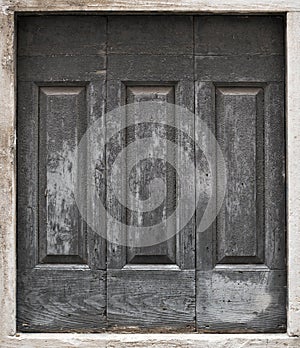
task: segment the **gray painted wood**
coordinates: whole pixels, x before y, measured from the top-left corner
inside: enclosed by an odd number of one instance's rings
[[[178,77],[178,70],[181,69],[180,73],[183,80],[189,80],[193,78],[193,67],[191,63],[193,60],[193,56],[174,56],[152,55],[146,55],[108,54],[108,61],[109,66],[108,73],[108,80],[112,80],[136,82],[145,82],[149,80],[148,82],[170,82],[177,81]],[[151,75],[151,79],[148,78],[149,74]],[[178,67],[178,69],[174,69],[174,67]]]
[[[18,330],[24,332],[68,332],[74,330],[81,332],[97,332],[106,327],[106,272],[101,270],[91,270],[87,268],[79,268],[63,265],[48,265],[50,264],[30,270],[24,270],[18,278]]]
[[[110,17],[108,23],[108,61],[107,65],[108,79],[107,85],[108,105],[108,110],[131,102],[150,101],[159,99],[175,103],[193,110],[194,91],[193,86],[193,59],[192,54],[193,40],[192,33],[193,29],[191,17],[134,17]],[[129,325],[152,328],[169,327],[183,328],[187,325],[194,325],[194,317],[195,313],[194,300],[191,295],[195,288],[194,267],[194,226],[193,222],[180,234],[165,242],[150,247],[130,248],[108,243],[108,301],[107,316],[109,325],[124,326]],[[172,180],[169,173],[161,168],[157,168],[154,176]],[[154,140],[149,152],[155,155],[156,151]],[[177,267],[176,271],[171,271],[168,267],[173,265]],[[156,271],[151,272],[151,266],[156,266]],[[126,268],[137,265],[132,271]],[[108,234],[114,232],[108,226]],[[176,226],[166,226],[167,230]],[[159,218],[158,214],[150,219]],[[186,131],[193,133],[193,128]],[[157,137],[154,129],[152,134]],[[182,287],[177,283],[182,281]],[[191,272],[184,271],[191,268]]]
[[[106,39],[106,19],[99,17],[65,17],[55,16],[45,18],[29,17],[20,18],[19,37],[20,49],[18,63],[18,244],[18,329],[26,332],[41,331],[95,330],[105,327],[106,295],[106,245],[105,240],[88,228],[81,218],[75,203],[70,184],[71,178],[76,169],[70,166],[72,153],[86,129],[88,124],[103,115],[105,104],[105,60],[103,55]],[[82,33],[86,34],[84,39],[76,40]]]
[[[135,326],[143,329],[192,328],[207,332],[276,332],[285,330],[286,273],[285,268],[284,89],[283,22],[282,17],[258,16],[29,16],[19,17],[18,68],[18,330],[29,332],[62,331],[99,331],[109,327]],[[72,150],[89,124],[100,118],[101,126],[105,127],[104,112],[127,103],[158,99],[178,104],[196,113],[195,123],[204,120],[216,136],[224,154],[228,173],[228,184],[224,204],[217,219],[206,231],[195,234],[194,219],[176,236],[161,244],[142,248],[126,247],[106,242],[81,221],[68,186],[68,178],[72,173],[66,157],[58,155]],[[176,189],[174,174],[162,166],[152,172],[170,183],[170,198],[163,210],[172,206]],[[200,186],[200,179],[191,174],[191,183],[197,193],[208,194],[210,187]],[[132,180],[136,191],[145,194],[142,177],[136,175]],[[177,126],[191,136],[196,132],[182,118]],[[203,142],[204,147],[210,146],[211,140],[208,135]],[[93,211],[92,219],[99,219],[97,212]],[[63,185],[58,179],[59,175],[66,181]],[[114,233],[107,225],[107,233]],[[177,156],[177,162],[185,160]]]
[[[218,142],[226,156],[227,190],[223,206],[218,216],[216,233],[217,237],[217,263],[263,263],[264,251],[263,182],[263,153],[264,139],[263,110],[264,106],[263,89],[254,87],[216,87],[216,109],[217,125],[216,134]]]
[[[285,87],[283,83],[269,83],[265,90],[265,97],[268,102],[265,105],[265,130],[266,138],[265,153],[264,157],[265,163],[265,177],[269,179],[265,181],[265,198],[264,202],[265,206],[265,229],[272,232],[266,234],[265,259],[266,263],[270,269],[277,269],[279,270],[286,269],[286,221],[285,198],[286,193],[285,184],[286,183],[285,176],[286,167],[285,158],[285,137],[284,133],[285,127],[284,107],[283,104],[285,93]],[[280,208],[275,202],[281,202]],[[276,184],[276,190],[273,188]]]
[[[97,16],[90,15],[89,17],[81,16],[72,16],[68,15],[63,17],[50,15],[45,15],[41,16],[28,16],[20,18],[18,25],[18,30],[23,33],[23,37],[18,43],[18,56],[25,56],[33,57],[44,56],[78,56],[82,55],[87,56],[104,54],[106,51],[106,22],[107,18],[104,16]],[[35,30],[33,33],[33,27]]]
[[[232,82],[249,82],[284,81],[284,57],[277,55],[274,56],[270,55],[264,56],[258,55],[242,55],[240,56],[196,56],[195,59],[196,64],[195,67],[196,79],[202,81],[219,81],[221,82],[230,80]]]
[[[108,45],[108,53],[137,55],[139,57],[142,55],[158,55],[165,56],[176,55],[193,55],[193,41],[191,36],[193,23],[193,16],[165,16],[159,15],[153,16],[149,15],[137,16],[132,15],[130,16],[110,16],[108,20],[108,34],[109,38]]]
[[[237,16],[216,16],[201,16],[201,19],[195,21],[195,54],[206,56],[221,56],[262,55],[282,55],[282,49],[284,41],[284,20],[282,16],[255,16],[251,15]],[[216,38],[218,41],[216,44]]]
[[[100,77],[105,78],[105,55],[100,55],[98,56],[71,56],[31,57],[27,57],[20,56],[18,60],[18,80],[23,81],[50,82],[60,82],[64,81],[81,82],[99,81]],[[88,65],[90,69],[86,69]],[[31,69],[27,68],[31,66]]]
[[[197,316],[198,330],[201,332],[230,332],[234,333],[247,332],[282,332],[286,330],[285,316],[286,310],[284,305],[286,294],[284,290],[286,282],[285,271],[271,271],[267,269],[261,269],[247,265],[245,268],[235,266],[232,268],[216,268],[210,271],[197,271]]]
[[[141,227],[145,225],[150,225],[157,221],[162,221],[163,216],[167,216],[172,213],[177,200],[176,191],[176,175],[163,164],[157,165],[157,162],[149,161],[145,161],[133,171],[125,178],[132,190],[131,194],[126,191],[126,197],[127,205],[131,207],[132,194],[134,194],[136,199],[140,202],[139,209],[143,209],[143,201],[150,197],[149,176],[153,178],[163,180],[166,188],[167,188],[165,202],[160,208],[147,214],[140,215],[127,214],[127,222]],[[156,264],[176,264],[176,236],[173,237],[160,244],[141,248],[127,246],[126,253],[127,264]],[[126,104],[150,101],[160,101],[166,103],[174,103],[174,99],[175,95],[174,86],[144,86],[127,86],[126,91]],[[154,141],[152,147],[148,151],[152,158],[159,158],[162,152],[159,142],[156,146]],[[165,221],[160,229],[160,234],[166,238],[168,231],[177,227]],[[134,163],[139,163],[139,159],[135,156],[140,152],[138,147],[136,152],[132,154],[126,152],[127,162],[131,156]],[[175,154],[171,152],[166,144],[163,149],[163,153],[169,158],[175,159]],[[125,137],[130,138],[130,141],[140,138],[134,131],[131,135],[128,131]],[[130,244],[139,239],[138,232],[135,236],[131,236],[128,242]],[[174,115],[165,114],[165,117],[170,118],[170,123],[174,124]],[[140,121],[133,115],[126,114],[126,118],[133,117],[136,123]],[[155,130],[153,130],[153,137],[159,136]]]
[[[196,309],[197,327],[199,331],[220,332],[272,332],[284,331],[286,327],[285,249],[284,140],[284,83],[283,46],[281,38],[276,44],[273,39],[274,35],[281,32],[281,21],[258,17],[244,20],[233,18],[231,25],[228,17],[217,16],[206,20],[201,27],[202,17],[196,17],[195,37],[203,38],[205,32],[208,36],[196,49],[203,56],[196,56],[195,65],[197,79],[196,86],[196,122],[198,117],[208,122],[217,139],[225,157],[228,182],[223,206],[214,224],[206,231],[197,234],[197,290]],[[246,32],[252,33],[252,27],[255,40]],[[259,34],[264,26],[264,36]],[[226,25],[228,31],[221,30]],[[214,37],[214,41],[209,41],[209,37]],[[210,139],[205,139],[207,147]],[[241,44],[242,35],[246,38]]]
[[[87,128],[85,87],[41,87],[39,95],[39,179],[39,252],[40,262],[53,263],[77,263],[86,261],[86,226],[80,215],[74,198],[72,176],[74,170],[72,157],[76,147]]]
[[[191,270],[173,270],[169,268],[153,270],[140,267],[139,269],[129,270],[125,269],[121,270],[112,270],[108,272],[108,289],[111,289],[108,294],[108,324],[116,326],[133,326],[143,328],[154,328],[158,329],[175,328],[180,329],[194,327],[195,313],[195,271]]]

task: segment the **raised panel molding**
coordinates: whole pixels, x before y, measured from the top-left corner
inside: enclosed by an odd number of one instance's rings
[[[145,247],[127,247],[126,257],[127,259],[127,264],[176,264],[176,236],[175,236],[166,241],[156,245]],[[151,83],[140,83],[136,85],[133,83],[127,84],[126,89],[126,95],[125,99],[127,104],[132,103],[137,103],[151,101],[157,101],[169,103],[174,103],[175,97],[175,93],[174,86],[170,85],[155,84],[150,82]],[[176,181],[173,175],[167,172],[167,169],[163,166],[165,169],[163,173],[154,173],[156,177],[164,178],[166,187],[172,187],[172,193],[176,195],[176,182],[171,185],[169,181]],[[135,178],[136,186],[136,192],[140,190],[140,195],[143,190],[142,186],[143,180],[142,176]],[[155,159],[155,142],[153,142],[153,147],[148,150],[150,151]],[[165,205],[160,212],[163,214],[165,210],[172,208]],[[175,228],[175,226],[171,226],[166,224],[165,229]],[[168,157],[169,155],[167,145],[165,149]],[[151,213],[148,218],[156,218]],[[130,199],[130,195],[127,193],[127,199]],[[170,115],[166,115],[166,117],[170,117]],[[163,229],[161,232],[165,233]],[[153,136],[158,136],[154,134]]]
[[[227,176],[227,190],[222,208],[216,222],[217,264],[258,264],[264,262],[264,162],[264,91],[262,87],[228,86],[226,87],[216,87],[216,131],[217,139],[225,157]]]
[[[170,103],[174,103],[174,94],[175,96],[174,86],[152,85],[127,85],[126,98],[126,102],[128,103],[148,101],[156,101],[158,100]]]
[[[49,87],[40,87],[39,92],[39,190],[39,262],[44,263],[86,263],[86,226],[79,213],[75,200],[72,187],[73,175],[76,169],[72,163],[75,148],[84,132],[87,124],[85,87],[65,86],[51,86]]]

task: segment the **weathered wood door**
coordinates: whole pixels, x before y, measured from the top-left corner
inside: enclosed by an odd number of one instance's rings
[[[23,16],[18,18],[18,325],[20,331],[36,332],[57,331],[98,331],[115,326],[165,330],[169,328],[225,332],[255,332],[281,331],[285,329],[285,242],[284,127],[284,67],[283,18],[268,16],[136,16],[44,15],[40,16]],[[98,222],[106,227],[107,238],[95,232],[82,216],[76,203],[72,185],[76,169],[72,158],[80,140],[95,121],[105,129],[109,111],[128,104],[157,101],[179,105],[195,115],[190,127],[184,118],[171,118],[163,136],[147,122],[133,129],[128,127],[117,137],[113,148],[106,147],[107,167],[111,158],[111,153],[137,140],[149,138],[151,134],[171,142],[179,139],[184,129],[190,150],[197,151],[189,139],[201,137],[199,125],[204,122],[216,139],[223,154],[227,181],[224,200],[218,216],[204,232],[199,230],[200,209],[196,209],[192,217],[178,233],[172,233],[175,226],[166,222],[161,225],[160,234],[171,232],[171,237],[155,245],[136,246],[113,243],[109,236],[117,233],[112,226],[103,221]],[[151,197],[149,180],[161,179],[166,185],[166,198],[155,214],[146,214],[136,225],[141,226],[176,209],[180,184],[173,169],[159,160],[152,161],[156,154],[162,153],[182,164],[184,159],[169,148],[168,142],[154,141],[147,146],[152,159],[141,163],[131,178],[125,173],[118,173],[126,181],[131,180],[135,192],[142,202]],[[197,197],[211,187],[192,170],[189,174],[189,183]],[[133,224],[134,213],[116,209],[115,214]],[[195,165],[207,170],[202,157],[195,152],[192,156]],[[98,216],[93,204],[87,207],[95,220]],[[139,173],[144,170],[148,173],[148,183]],[[202,146],[209,146],[211,140],[206,136]],[[175,224],[182,216],[177,212]]]

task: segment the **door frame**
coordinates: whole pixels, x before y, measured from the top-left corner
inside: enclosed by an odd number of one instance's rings
[[[20,0],[16,2],[9,0],[1,0],[0,9],[0,56],[1,60],[0,71],[0,175],[1,179],[0,194],[0,301],[2,314],[0,318],[0,343],[7,347],[19,347],[58,346],[105,347],[109,342],[112,347],[122,344],[134,347],[144,342],[146,346],[153,343],[160,347],[175,344],[190,344],[191,346],[206,347],[211,344],[215,347],[222,346],[227,342],[234,346],[246,347],[255,344],[256,347],[282,347],[285,343],[288,348],[300,344],[300,339],[292,336],[300,336],[300,182],[298,174],[300,170],[300,98],[298,91],[300,84],[300,6],[299,0],[274,0],[269,2],[260,0],[175,0],[171,2],[167,0],[134,0],[115,1],[107,0],[85,0],[77,5],[72,0],[59,0],[55,2],[44,0]],[[286,110],[287,206],[287,258],[288,277],[287,334],[138,334],[134,335],[114,334],[20,334],[16,332],[16,166],[16,31],[15,16],[19,13],[73,13],[78,11],[121,13],[144,13],[159,12],[163,13],[222,14],[286,14]]]

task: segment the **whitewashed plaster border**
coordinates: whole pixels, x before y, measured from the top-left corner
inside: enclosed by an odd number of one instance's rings
[[[8,0],[0,0],[0,171],[0,347],[151,347],[203,347],[207,348],[230,347],[300,347],[300,338],[291,336],[300,336],[300,137],[300,11],[300,0],[153,0]],[[14,16],[16,12],[43,12],[45,11],[91,11],[146,12],[229,13],[287,13],[287,34],[286,43],[287,70],[286,87],[287,105],[286,109],[287,127],[287,198],[288,260],[288,332],[283,334],[133,334],[16,334],[16,155],[16,132],[15,128],[16,114],[16,49],[15,40],[16,36]]]

